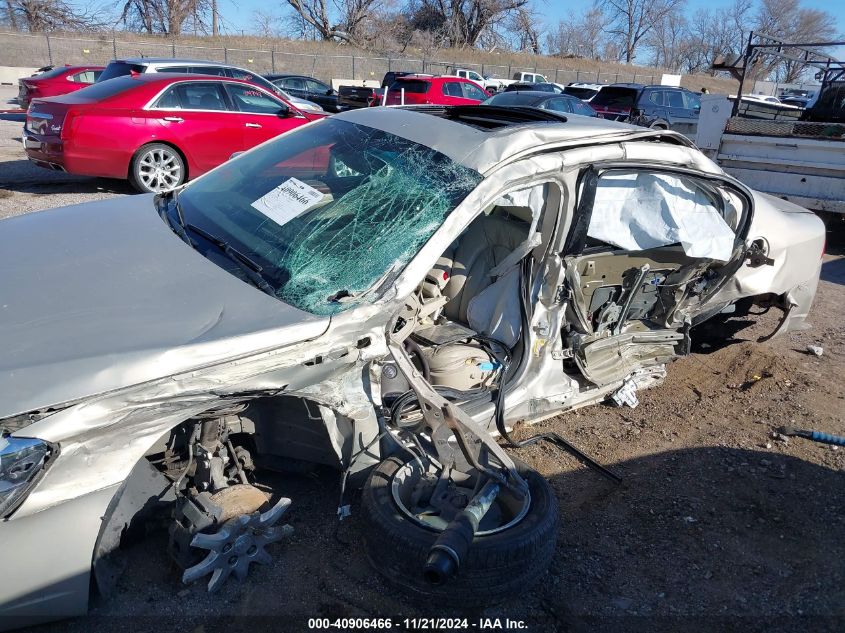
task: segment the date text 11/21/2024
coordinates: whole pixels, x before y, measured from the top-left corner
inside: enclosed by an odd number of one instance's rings
[[[384,618],[310,618],[308,622],[308,630],[347,630],[351,631],[370,630],[390,630],[394,628],[409,631],[447,631],[470,630],[529,630],[526,622],[520,619],[500,618],[480,618],[476,620],[465,618],[404,618],[400,619]]]

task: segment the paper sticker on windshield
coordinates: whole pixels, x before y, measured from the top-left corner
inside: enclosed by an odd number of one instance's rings
[[[290,178],[254,202],[250,205],[267,216],[279,225],[283,225],[315,206],[324,198],[324,194],[296,178]]]

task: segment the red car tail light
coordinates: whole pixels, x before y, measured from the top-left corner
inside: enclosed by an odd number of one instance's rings
[[[73,134],[74,130],[78,127],[80,115],[77,111],[69,110],[65,114],[63,120],[57,122],[60,129],[60,137],[63,141],[69,139]]]

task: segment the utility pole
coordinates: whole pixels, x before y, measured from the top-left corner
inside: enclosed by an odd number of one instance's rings
[[[218,24],[218,15],[217,0],[212,0],[212,35],[216,37],[219,33]]]

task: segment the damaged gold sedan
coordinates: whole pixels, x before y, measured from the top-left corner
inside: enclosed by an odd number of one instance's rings
[[[797,206],[753,192],[723,172],[678,134],[551,112],[484,107],[432,109],[373,108],[349,112],[298,129],[241,155],[174,193],[129,197],[24,215],[0,222],[0,548],[7,573],[0,589],[0,623],[8,626],[85,613],[93,574],[99,591],[109,592],[123,531],[146,512],[164,512],[170,521],[170,551],[189,583],[201,579],[217,591],[231,574],[244,578],[251,564],[271,562],[266,546],[287,536],[284,489],[269,495],[253,485],[263,472],[303,461],[334,465],[340,471],[340,517],[349,513],[345,489],[361,485],[366,553],[377,570],[414,594],[467,604],[486,604],[524,590],[545,571],[555,546],[556,501],[545,479],[511,458],[498,440],[516,423],[537,421],[565,410],[611,399],[635,407],[637,390],[659,384],[669,361],[689,352],[693,327],[718,315],[746,313],[756,303],[783,310],[779,332],[802,327],[815,293],[824,241],[822,221]]]

